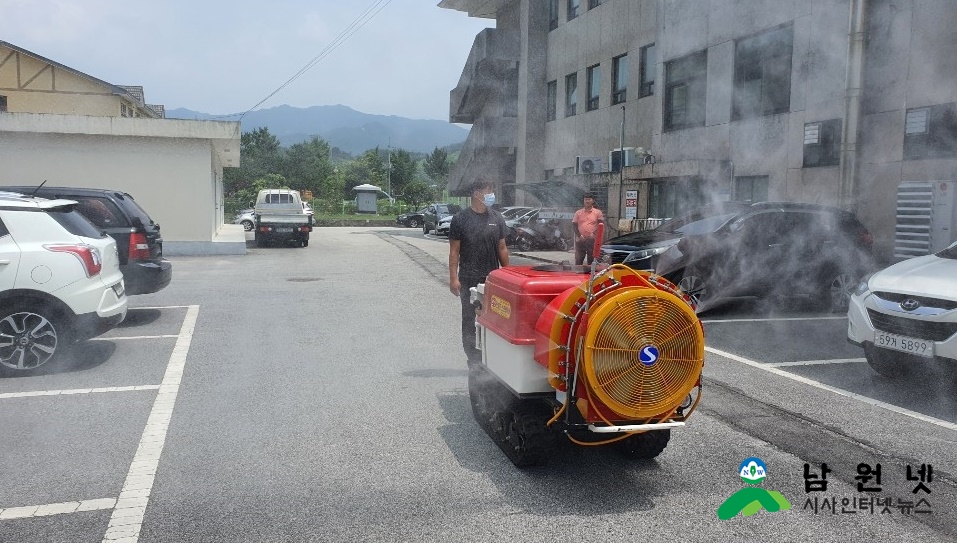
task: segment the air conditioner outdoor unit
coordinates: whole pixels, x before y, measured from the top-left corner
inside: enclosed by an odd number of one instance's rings
[[[903,182],[899,185],[897,199],[894,256],[898,258],[908,258],[925,255],[942,250],[957,239],[957,181],[925,181],[923,182]]]
[[[576,165],[575,170],[576,174],[589,174],[602,172],[602,157],[598,156],[578,156],[576,159]]]
[[[617,148],[610,151],[608,157],[609,171],[614,172],[618,172],[622,167],[622,156],[624,156],[624,166],[626,167],[636,165],[635,151],[635,147],[626,147],[624,148]]]

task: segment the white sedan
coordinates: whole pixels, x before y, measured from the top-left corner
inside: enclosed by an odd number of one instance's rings
[[[848,314],[848,341],[864,348],[866,359],[874,370],[887,377],[896,377],[925,363],[935,362],[952,370],[957,370],[957,242],[938,253],[902,261],[874,274],[862,282],[851,297]]]
[[[233,220],[233,224],[241,224],[246,232],[252,231],[255,223],[254,209],[245,209],[237,212]]]

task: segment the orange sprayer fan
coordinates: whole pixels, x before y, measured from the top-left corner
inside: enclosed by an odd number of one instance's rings
[[[703,333],[693,310],[683,301],[671,293],[651,288],[632,287],[619,290],[599,300],[592,309],[582,351],[583,382],[591,396],[598,399],[619,418],[631,420],[667,415],[680,405],[697,383],[702,369],[704,353]]]

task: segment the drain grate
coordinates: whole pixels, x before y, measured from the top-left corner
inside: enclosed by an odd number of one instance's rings
[[[291,278],[287,278],[287,281],[292,282],[300,282],[298,283],[313,282],[320,281],[322,278],[314,277],[295,277]]]

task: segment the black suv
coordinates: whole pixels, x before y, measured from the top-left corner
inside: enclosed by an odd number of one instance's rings
[[[750,208],[749,204],[741,202],[727,202],[698,208],[685,214],[666,221],[656,228],[628,233],[606,240],[602,246],[601,257],[604,262],[611,264],[624,264],[634,269],[654,271],[659,256],[686,236],[712,232],[731,219]]]
[[[751,205],[745,210],[703,232],[685,236],[658,256],[655,272],[668,278],[699,301],[700,309],[706,309],[719,298],[743,296],[769,296],[777,298],[812,298],[831,311],[846,311],[851,294],[865,274],[875,269],[871,258],[873,237],[852,213],[836,208],[811,204],[762,202]]]
[[[34,195],[41,198],[74,200],[78,202],[77,210],[95,225],[116,240],[120,266],[127,295],[153,293],[165,288],[172,279],[172,264],[163,258],[160,228],[128,193],[116,190],[62,187],[17,187],[3,187],[4,190]]]
[[[460,205],[445,203],[432,203],[424,209],[422,219],[423,223],[423,233],[428,234],[430,230],[435,230],[439,220],[446,216],[453,215],[462,209]]]

